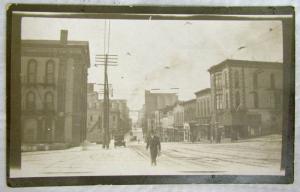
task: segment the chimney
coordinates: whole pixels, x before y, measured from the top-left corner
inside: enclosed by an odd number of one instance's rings
[[[68,40],[68,30],[61,30],[60,41],[62,44],[66,44]]]

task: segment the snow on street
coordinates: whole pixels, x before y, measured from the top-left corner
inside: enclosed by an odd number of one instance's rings
[[[112,147],[108,150],[104,150],[101,145],[90,145],[87,150],[83,151],[81,147],[77,147],[65,150],[30,152],[22,153],[22,170],[10,170],[11,177],[34,177],[69,176],[125,175],[182,175],[195,174],[200,175],[207,174],[236,175],[234,174],[245,175],[257,174],[260,175],[283,175],[285,171],[280,171],[281,145],[281,136],[277,135],[271,136],[232,143],[213,144],[189,143],[162,143],[162,152],[158,159],[158,165],[154,167],[150,165],[149,151],[145,150],[145,143],[128,143],[128,147]]]

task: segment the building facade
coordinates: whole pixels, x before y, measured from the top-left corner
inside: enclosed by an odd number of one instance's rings
[[[173,110],[174,106],[168,106],[164,108],[159,110],[160,111],[160,115],[159,122],[160,120],[159,129],[159,135],[162,142],[174,142],[176,139],[176,131],[174,125],[174,119]]]
[[[103,105],[102,100],[99,100],[99,96],[97,92],[95,91],[94,90],[94,84],[89,82],[88,87],[88,98],[87,104],[88,102],[87,115],[87,140],[91,142],[102,143],[103,137],[102,123],[102,119]]]
[[[132,122],[130,117],[129,116],[129,109],[127,105],[127,101],[123,99],[112,99],[114,100],[110,100],[110,123],[109,121],[110,127],[109,127],[112,139],[115,135],[124,135],[132,130]]]
[[[103,99],[99,99],[98,93],[93,88],[94,84],[89,83],[88,88],[88,95],[87,124],[87,140],[91,142],[102,143],[103,141]],[[120,99],[110,99],[109,128],[109,132],[111,140],[116,135],[123,135],[123,136],[127,133],[131,131],[132,122],[129,116],[129,109],[127,105],[127,101]]]
[[[184,111],[183,102],[177,102],[174,107],[173,110],[174,121],[175,137],[175,141],[179,142],[186,140],[183,138],[185,138],[184,121]]]
[[[184,141],[194,141],[195,136],[196,124],[197,124],[196,117],[196,108],[197,104],[196,99],[192,99],[187,101],[186,100],[183,104],[184,110]],[[193,130],[193,134],[191,134],[191,130]]]
[[[195,93],[196,97],[196,119],[197,123],[192,132],[193,138],[192,136],[192,141],[211,140],[212,135],[211,126],[212,107],[211,96],[211,90],[210,88],[206,88],[199,91]]]
[[[71,145],[78,145],[85,139],[86,135],[87,101],[87,70],[90,65],[89,54],[89,46],[88,42],[82,41],[68,41],[68,31],[62,29],[60,40],[22,40],[21,45],[21,84],[22,88],[21,92],[22,102],[21,100],[22,108],[21,118],[22,126],[22,144],[45,143],[67,143]]]
[[[155,119],[154,121],[155,115],[155,111],[158,110],[165,108],[167,106],[171,106],[175,104],[178,100],[178,95],[177,97],[176,93],[153,93],[148,90],[146,90],[145,93],[145,105],[144,122],[143,133],[145,137],[149,132],[155,128]]]
[[[211,67],[209,70],[211,79],[211,91],[213,111],[212,116],[212,123],[214,134],[219,133],[223,137],[228,137],[234,140],[241,138],[271,134],[281,133],[282,123],[282,85],[283,81],[282,77],[283,73],[282,67],[282,63],[272,62],[249,61],[237,60],[225,60],[219,64]]]

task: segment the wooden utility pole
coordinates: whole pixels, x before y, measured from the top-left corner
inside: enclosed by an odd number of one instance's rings
[[[107,67],[110,66],[117,66],[117,55],[111,55],[109,54],[110,36],[110,22],[108,19],[108,28],[107,26],[107,22],[105,19],[104,26],[104,53],[99,55],[96,55],[96,66],[100,65],[104,65],[104,82],[103,86],[104,86],[103,92],[104,96],[103,103],[103,122],[102,120],[103,128],[103,148],[104,148],[108,149],[109,147],[110,140],[109,125],[110,103],[109,105],[109,87],[108,78]]]
[[[104,84],[100,84],[104,86],[103,91],[104,98],[103,96],[103,122],[102,120],[103,128],[103,148],[108,149],[109,147],[110,140],[109,123],[110,106],[109,97],[109,90],[108,75],[107,70],[108,66],[117,66],[117,55],[110,55],[106,54],[102,55],[96,55],[96,66],[99,65],[104,65]]]

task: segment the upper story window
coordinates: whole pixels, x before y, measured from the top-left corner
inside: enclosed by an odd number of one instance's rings
[[[234,76],[234,83],[235,81],[234,85],[235,83],[235,88],[239,88],[239,72],[237,71],[235,71]]]
[[[208,115],[210,115],[210,104],[209,99],[207,99],[207,103]]]
[[[52,92],[46,92],[44,99],[45,104],[45,108],[46,110],[50,110],[54,109],[54,97]]]
[[[35,105],[35,96],[34,92],[31,91],[27,93],[26,96],[26,109],[29,110],[35,110],[36,106]]]
[[[273,72],[270,76],[270,86],[272,89],[275,88],[275,78]]]
[[[226,108],[229,108],[229,97],[227,92],[225,95]]]
[[[253,98],[254,108],[258,108],[259,100],[258,99],[258,95],[255,91],[253,94]]]
[[[55,64],[53,60],[48,60],[46,64],[46,69],[45,67],[46,71],[45,78],[46,83],[50,84],[54,83],[55,66]]]
[[[225,88],[228,88],[228,78],[226,70],[224,73],[224,84]]]
[[[31,60],[28,61],[27,68],[27,79],[28,83],[35,83],[36,81],[37,75],[36,77],[37,73],[37,64],[36,60],[31,59]]]
[[[235,95],[235,99],[236,109],[239,107],[240,103],[240,95],[238,91],[237,91]]]
[[[222,94],[218,94],[217,96],[216,94],[216,105],[218,110],[221,109],[223,109],[223,103],[222,96],[223,98]]]
[[[206,100],[204,98],[203,103],[203,113],[204,115],[202,116],[206,116],[207,112],[206,105]]]
[[[215,85],[216,89],[222,89],[222,77],[221,73],[216,73],[215,76]]]
[[[253,87],[255,90],[258,86],[258,77],[257,73],[254,73],[253,76]]]
[[[201,110],[200,105],[200,101],[198,99],[197,104],[197,112],[198,116],[201,116]]]

